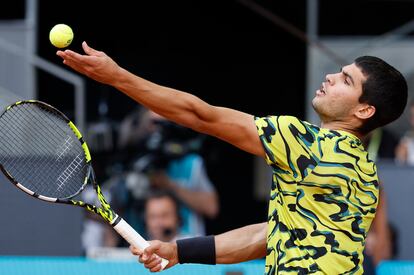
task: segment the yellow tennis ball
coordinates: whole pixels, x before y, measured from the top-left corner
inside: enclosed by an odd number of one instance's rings
[[[58,48],[62,48],[66,47],[70,45],[73,39],[74,35],[72,30],[68,25],[64,24],[57,24],[50,30],[49,37],[50,41],[54,46]]]

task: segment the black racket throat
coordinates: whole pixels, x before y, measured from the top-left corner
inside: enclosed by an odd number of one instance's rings
[[[119,223],[122,219],[118,214],[116,218],[111,225],[114,227]]]

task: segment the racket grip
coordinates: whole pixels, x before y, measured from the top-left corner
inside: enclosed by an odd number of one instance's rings
[[[114,226],[114,228],[127,242],[133,246],[143,250],[149,246],[149,243],[138,233],[123,219],[121,218],[119,222]],[[162,258],[161,267],[162,265],[162,271],[165,267],[169,262],[168,260]]]

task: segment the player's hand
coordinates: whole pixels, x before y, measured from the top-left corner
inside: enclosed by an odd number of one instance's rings
[[[55,53],[63,59],[63,63],[67,65],[76,71],[102,83],[112,85],[116,82],[122,68],[102,51],[98,51],[88,46],[86,42],[82,42],[82,47],[86,54],[83,55],[70,50],[60,51],[60,50]]]
[[[169,243],[158,241],[150,241],[150,246],[143,251],[141,249],[130,246],[130,251],[131,249],[132,254],[139,256],[138,261],[144,264],[144,266],[152,272],[157,272],[161,271],[161,257],[169,261],[168,265],[163,269],[167,269],[177,264],[178,260],[177,248],[176,243]]]

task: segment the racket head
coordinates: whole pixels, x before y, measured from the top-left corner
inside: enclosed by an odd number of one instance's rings
[[[49,104],[35,100],[18,101],[8,107],[0,116],[0,157],[0,169],[12,183],[28,194],[46,201],[66,200],[74,197],[82,191],[88,182],[92,170],[89,150],[78,129],[64,114]]]

